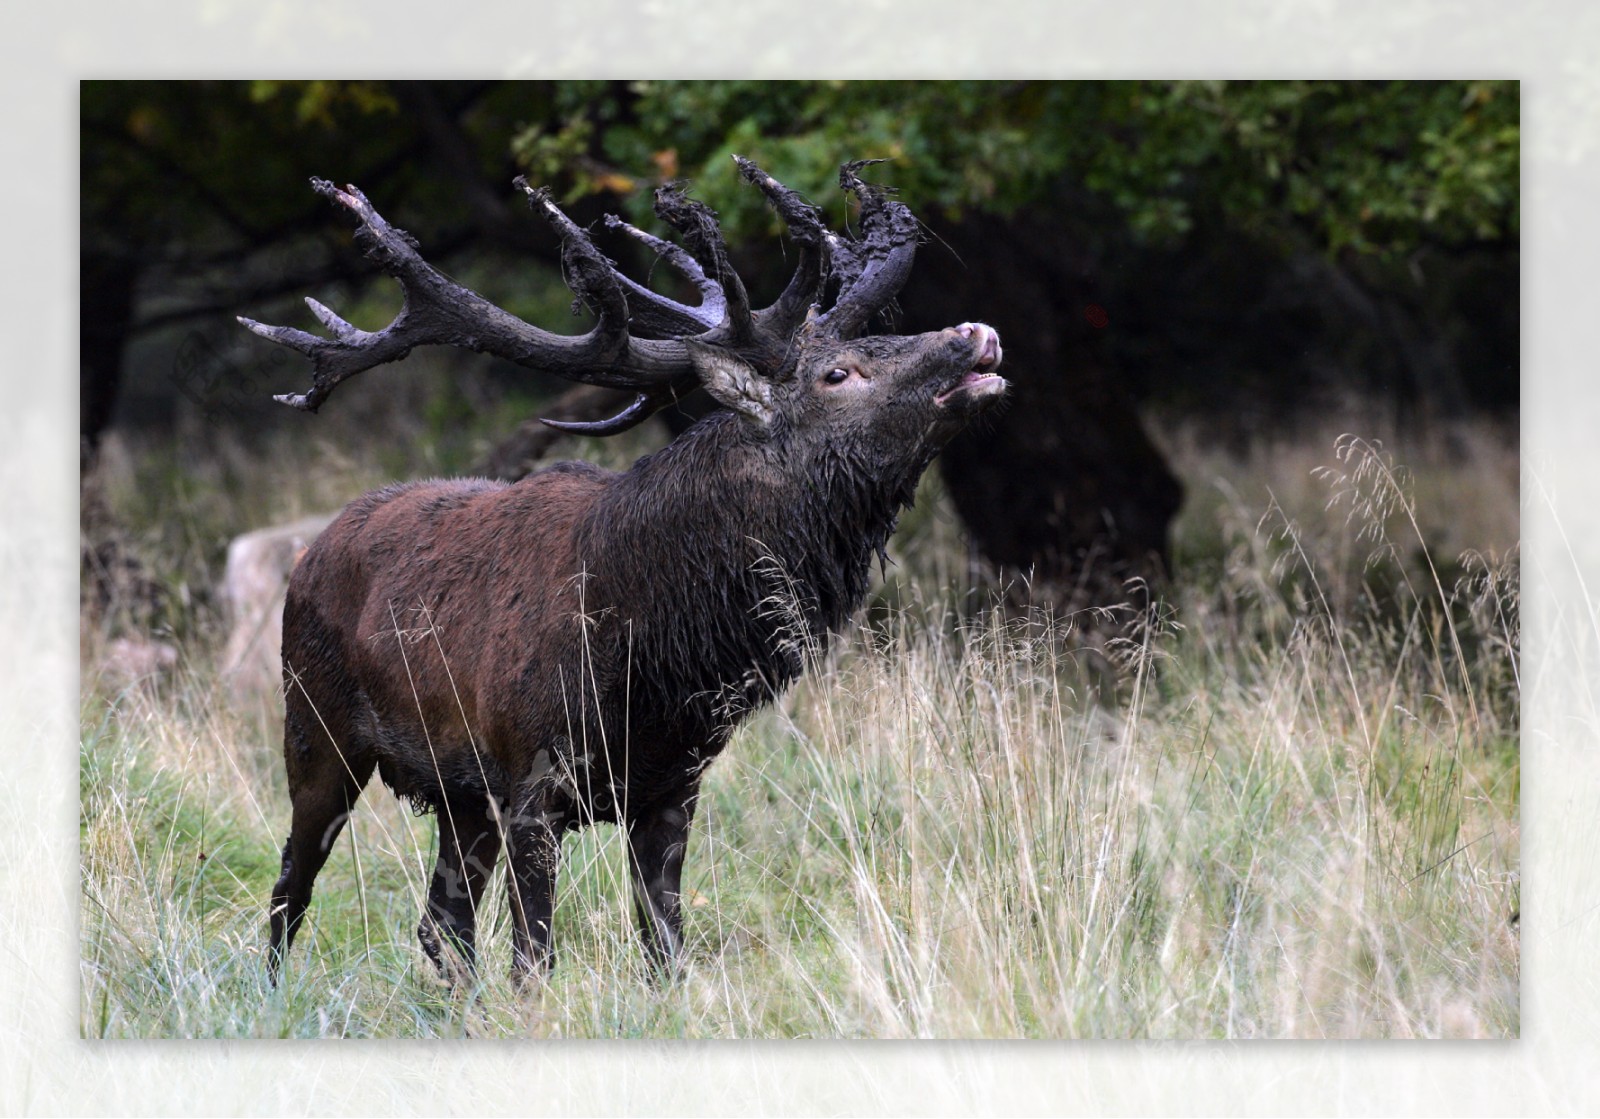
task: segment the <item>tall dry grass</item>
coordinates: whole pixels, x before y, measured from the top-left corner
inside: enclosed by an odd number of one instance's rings
[[[1314,439],[1229,455],[1180,430],[1162,437],[1191,495],[1176,530],[1174,587],[1144,624],[1089,655],[1066,620],[984,608],[953,518],[931,479],[896,544],[899,562],[871,608],[780,702],[745,725],[707,776],[684,879],[688,969],[677,983],[654,983],[635,943],[621,836],[602,826],[568,841],[556,919],[559,962],[547,983],[512,989],[502,875],[482,913],[483,973],[474,990],[452,992],[435,980],[413,937],[436,847],[433,831],[375,782],[329,863],[280,990],[262,982],[265,905],[287,821],[276,700],[230,698],[212,667],[219,627],[200,594],[174,633],[181,664],[164,679],[115,684],[104,671],[105,633],[85,631],[82,752],[82,1030],[88,1036],[1506,1037],[1518,1034],[1518,620],[1516,445],[1488,428],[1463,428],[1441,441]],[[159,450],[126,446],[107,490],[175,587],[215,577],[216,537],[347,499],[391,465],[312,452],[315,470],[232,451],[176,468]],[[1094,658],[1111,654],[1122,686],[1107,704]],[[181,475],[161,513],[143,505]]]

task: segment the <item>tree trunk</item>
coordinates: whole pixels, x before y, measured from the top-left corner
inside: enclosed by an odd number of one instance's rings
[[[80,469],[87,470],[101,435],[110,422],[120,389],[123,355],[131,324],[134,291],[140,268],[134,261],[118,256],[83,251],[80,256]]]

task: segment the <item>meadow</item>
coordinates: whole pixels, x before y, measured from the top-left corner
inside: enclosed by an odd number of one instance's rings
[[[326,510],[391,479],[462,470],[505,417],[488,408],[471,424],[402,377],[336,415],[249,441],[191,419],[175,439],[114,435],[95,478],[123,552],[137,555],[155,586],[86,616],[81,632],[80,1027],[85,1037],[265,1037],[1506,1038],[1520,1035],[1518,451],[1513,430],[1466,422],[1424,438],[1360,417],[1226,450],[1179,423],[1156,428],[1189,496],[1174,532],[1174,577],[1149,616],[1111,632],[1099,611],[1063,616],[1017,605],[969,553],[933,471],[904,519],[870,606],[779,702],[745,724],[708,774],[684,872],[688,967],[675,982],[655,982],[638,951],[621,836],[605,825],[568,838],[556,916],[557,964],[546,982],[513,988],[503,874],[497,872],[480,919],[481,977],[456,991],[437,981],[414,936],[436,849],[434,829],[374,780],[327,866],[280,988],[268,988],[263,965],[266,906],[289,816],[281,760],[281,701],[270,688],[240,695],[216,671],[227,625],[214,591],[231,535]],[[114,662],[112,639],[133,623],[151,627],[178,652],[172,668],[133,679]],[[565,454],[622,466],[658,435],[582,443]]]

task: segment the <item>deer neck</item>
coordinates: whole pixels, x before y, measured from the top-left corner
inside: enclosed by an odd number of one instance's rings
[[[802,460],[748,439],[735,416],[717,413],[616,480],[593,513],[582,537],[585,565],[629,644],[635,662],[648,665],[666,695],[735,688],[751,707],[783,688],[860,604],[868,588],[870,561],[883,550],[899,510],[908,503],[917,473],[886,480],[846,454],[818,454]]]

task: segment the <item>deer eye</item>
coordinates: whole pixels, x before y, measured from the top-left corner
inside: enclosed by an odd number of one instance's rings
[[[843,383],[850,375],[848,371],[842,368],[835,368],[828,372],[823,379],[828,385],[835,385]]]

